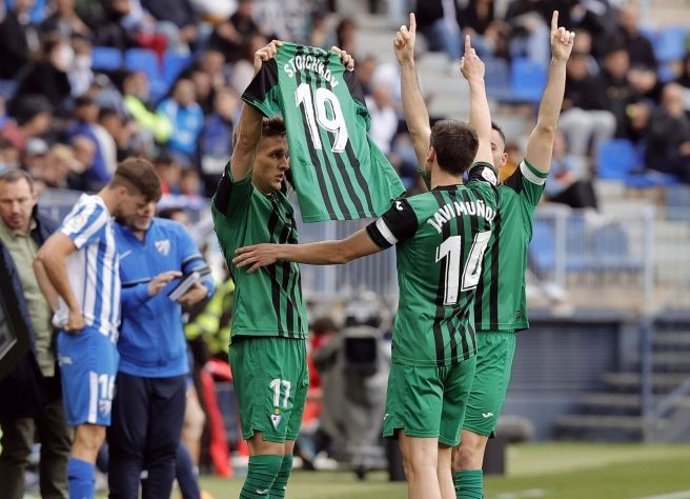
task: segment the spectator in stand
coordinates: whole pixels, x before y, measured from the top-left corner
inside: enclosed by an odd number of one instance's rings
[[[172,97],[165,100],[158,106],[158,112],[165,114],[173,125],[173,131],[165,146],[170,153],[176,156],[180,156],[180,161],[193,165],[198,164],[198,138],[203,126],[203,111],[197,102],[194,83],[188,79],[180,79],[175,83],[172,93]]]
[[[76,36],[90,38],[93,34],[91,30],[81,19],[74,9],[74,0],[55,0],[53,6],[53,10],[45,20],[41,23],[40,28],[41,32],[45,35],[57,35],[64,38],[70,39]]]
[[[570,154],[567,149],[567,144],[562,133],[557,131],[554,140],[550,179],[545,188],[545,195],[550,202],[559,203],[575,208],[586,208],[597,209],[597,200],[592,184],[588,177],[586,160],[582,157]]]
[[[461,54],[461,39],[460,30],[457,22],[456,3],[442,0],[426,0],[418,2],[415,11],[418,28],[424,36],[430,51],[440,51],[445,53],[451,61],[459,61]],[[351,50],[341,44],[337,45],[352,54]]]
[[[13,147],[12,143],[4,137],[0,137],[0,171],[7,169],[19,167],[19,154],[17,149]]]
[[[398,128],[398,115],[394,107],[393,90],[389,81],[384,78],[376,78],[372,86],[372,94],[365,99],[371,118],[371,125],[369,131],[369,135],[382,153],[387,156],[390,154],[392,142]]]
[[[626,2],[620,9],[618,17],[618,26],[617,33],[621,38],[624,44],[625,50],[629,53],[631,67],[643,67],[650,70],[656,71],[658,67],[658,63],[651,42],[645,36],[641,34],[639,29],[640,21],[640,10],[639,5],[635,2]]]
[[[190,0],[140,0],[143,7],[158,21],[160,31],[160,24],[164,22],[176,28],[178,42],[174,48],[179,51],[185,44],[187,47],[187,51],[197,43],[198,33],[197,25],[198,21],[196,13],[191,4]],[[167,38],[171,41],[171,36]],[[170,32],[167,28],[165,31]]]
[[[587,71],[587,54],[579,53],[573,53],[567,63],[567,70],[565,94],[559,126],[567,138],[572,153],[579,156],[587,156],[590,142],[593,142],[593,155],[596,155],[599,145],[613,136],[616,129],[616,120],[613,114],[609,111],[604,84],[600,77],[590,76]]]
[[[232,138],[234,130],[236,117],[239,109],[239,96],[230,88],[223,88],[216,93],[215,100],[214,112],[206,118],[200,138],[201,170],[204,178],[205,191],[208,196],[212,195],[223,172],[228,159],[232,153]]]
[[[356,22],[352,19],[348,18],[343,18],[336,27],[336,46],[342,48],[340,49],[347,52],[350,54],[355,54],[357,53],[355,41],[358,27]]]
[[[174,158],[167,154],[162,153],[153,159],[153,164],[161,182],[161,190],[163,195],[175,194],[179,194],[179,187],[182,169],[180,165],[176,162]]]
[[[464,34],[471,36],[473,45],[482,58],[493,57],[510,58],[508,40],[510,33],[510,27],[503,21],[497,18],[495,14],[495,0],[469,0],[466,6],[458,11],[457,21]]]
[[[29,14],[33,2],[29,0],[15,0],[13,7],[5,12],[4,17],[0,22],[0,79],[10,80],[16,77],[25,65],[29,63],[32,53],[39,51],[38,37],[35,29],[30,20]]]
[[[260,33],[259,28],[253,18],[254,8],[254,0],[239,0],[237,9],[233,15],[223,23],[217,25],[210,38],[209,46],[223,53],[228,63],[234,63],[243,57],[243,43],[251,36]]]
[[[646,137],[645,165],[649,168],[664,173],[676,175],[685,183],[690,183],[690,120],[685,112],[682,87],[676,83],[669,83],[663,88],[661,103],[652,113]]]
[[[41,180],[43,172],[47,169],[49,147],[44,139],[35,137],[27,140],[26,146],[21,156],[21,167],[30,174],[33,179]]]
[[[149,110],[149,86],[148,79],[145,73],[140,71],[126,73],[122,83],[122,90],[124,106],[126,110],[129,114],[139,126],[139,130],[143,135],[147,134],[158,142],[163,143],[169,139],[173,131],[173,126],[168,116],[161,112],[153,112]],[[143,136],[140,140],[147,141]]]
[[[371,55],[366,55],[361,61],[357,61],[356,73],[356,77],[362,89],[363,94],[365,97],[371,95],[371,88],[372,80],[378,65],[378,62],[375,56]]]
[[[128,156],[132,155],[136,152],[132,142],[132,137],[136,132],[137,125],[133,122],[126,123],[124,119],[112,108],[101,108],[99,112],[98,121],[99,125],[113,138],[115,145],[115,154],[118,162],[123,160]]]
[[[630,67],[629,55],[622,45],[612,45],[604,57],[601,75],[606,91],[606,98],[609,110],[614,114],[617,124],[616,137],[637,140],[641,130],[634,119],[637,114],[646,112],[647,107],[640,103],[641,97],[632,86],[627,78]]]
[[[191,168],[181,171],[180,182],[180,194],[187,197],[191,201],[199,201],[201,192],[201,179],[198,170]]]
[[[83,96],[75,99],[74,121],[67,132],[72,141],[75,137],[82,137],[89,140],[93,144],[94,152],[93,162],[85,165],[85,182],[89,190],[99,190],[111,177],[114,167],[110,171],[109,162],[112,166],[115,151],[112,137],[96,129],[101,128],[97,123],[99,109],[90,97]],[[108,145],[103,148],[101,140],[105,141]],[[106,160],[106,149],[109,154]]]
[[[84,95],[91,90],[95,75],[91,68],[92,64],[92,45],[87,39],[81,38],[75,38],[72,43],[74,54],[74,59],[72,64],[68,71],[68,77],[71,88],[72,97],[78,97]]]
[[[75,178],[83,173],[83,166],[77,161],[72,150],[69,146],[62,144],[55,144],[49,149],[47,166],[40,175],[40,181],[42,181],[46,188],[69,189],[78,184]]]
[[[14,100],[13,113],[14,119],[7,120],[2,130],[1,135],[9,141],[19,153],[24,150],[26,141],[30,138],[40,136],[47,132],[50,127],[53,120],[52,107],[49,101],[43,95],[27,95],[22,98]]]
[[[686,112],[690,112],[690,52],[687,52],[683,60],[682,65],[681,73],[676,82],[683,87],[683,96],[685,108]]]
[[[254,53],[260,48],[268,43],[267,39],[264,35],[257,33],[248,37],[243,44],[243,56],[235,62],[232,68],[231,81],[231,85],[238,94],[242,94],[254,77],[255,73],[253,66],[253,61]]]
[[[19,84],[15,94],[13,102],[19,100],[28,95],[44,95],[58,114],[60,110],[65,111],[70,100],[71,92],[71,86],[66,72],[71,68],[74,60],[74,52],[68,39],[60,38],[47,38],[43,43],[42,54],[37,63],[31,65],[25,77]]]

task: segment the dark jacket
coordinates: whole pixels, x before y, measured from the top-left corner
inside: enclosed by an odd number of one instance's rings
[[[31,349],[18,363],[14,370],[0,382],[0,412],[0,417],[33,417],[46,401],[44,390],[45,383],[42,376],[36,359],[34,341],[36,335],[30,320],[26,320],[26,328],[30,332],[32,340]],[[22,318],[28,318],[29,316],[19,275],[9,251],[0,240],[0,264],[6,269],[11,281],[8,286],[3,285],[3,293],[8,292],[13,294],[19,306]],[[30,234],[40,247],[57,227],[53,220],[35,211],[33,216],[37,223],[37,227]]]

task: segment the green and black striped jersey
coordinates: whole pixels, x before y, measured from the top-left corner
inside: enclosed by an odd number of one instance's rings
[[[234,297],[231,336],[273,336],[295,338],[306,338],[308,331],[307,315],[302,295],[299,264],[289,262],[279,262],[250,274],[244,269],[239,269],[231,262],[237,248],[249,245],[268,242],[297,244],[298,238],[292,207],[282,192],[264,195],[251,184],[251,172],[243,180],[233,181],[228,165],[212,201],[212,211],[215,232],[236,286]]]
[[[297,192],[303,220],[307,222],[377,217],[390,207],[393,201],[406,191],[394,168],[367,135],[370,119],[361,90],[353,72],[347,71],[337,55],[319,48],[283,43],[275,58],[265,64],[243,94],[242,99],[269,117],[281,113],[286,124],[291,168],[291,182]]]
[[[498,213],[494,221],[493,237],[485,256],[483,274],[477,289],[475,304],[475,326],[478,331],[517,331],[529,328],[525,289],[525,272],[527,268],[527,253],[532,234],[534,212],[543,192],[547,174],[542,173],[524,159],[514,173],[502,184],[498,187],[499,194]]]
[[[384,248],[396,244],[398,277],[400,298],[393,334],[393,362],[421,366],[445,366],[467,359],[476,353],[473,310],[475,290],[481,275],[483,255],[490,238],[492,224],[497,208],[497,189],[488,182],[476,182],[470,185],[457,185],[438,187],[429,192],[397,201],[383,216],[367,227],[368,234],[379,247]]]

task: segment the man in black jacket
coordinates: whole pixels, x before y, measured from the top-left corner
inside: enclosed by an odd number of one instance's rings
[[[11,283],[3,283],[2,293],[12,293],[31,336],[31,349],[8,376],[0,382],[0,427],[2,434],[0,441],[0,480],[3,499],[21,499],[24,494],[24,474],[36,430],[42,444],[40,464],[40,491],[43,498],[58,499],[67,497],[67,478],[66,467],[71,445],[71,436],[66,423],[54,350],[51,306],[41,293],[33,267],[33,260],[38,249],[55,228],[54,223],[36,211],[36,197],[31,176],[23,170],[8,169],[0,172],[0,263],[11,277]]]

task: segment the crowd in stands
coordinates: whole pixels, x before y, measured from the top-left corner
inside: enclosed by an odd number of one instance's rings
[[[565,99],[559,127],[564,134],[566,151],[574,158],[572,175],[596,177],[598,152],[601,144],[614,139],[630,141],[639,156],[638,170],[648,169],[671,175],[674,182],[690,183],[690,142],[688,114],[690,107],[690,57],[687,51],[688,28],[678,27],[654,29],[641,23],[639,3],[613,0],[578,1],[574,0],[512,0],[500,17],[495,0],[468,0],[457,4],[440,0],[418,2],[417,19],[430,49],[446,52],[451,61],[459,59],[460,36],[470,33],[480,54],[492,64],[509,64],[517,59],[526,60],[545,67],[548,59],[548,21],[553,10],[559,10],[561,23],[568,29],[576,31],[575,49],[568,63]],[[588,204],[586,199],[573,205]]]

